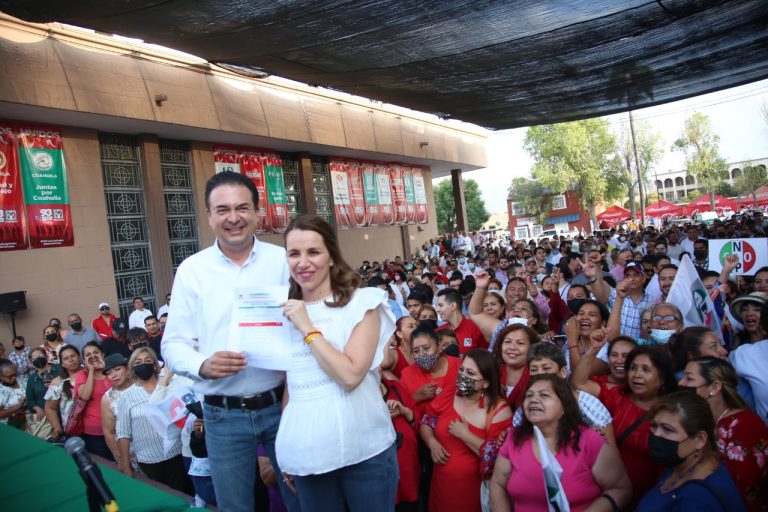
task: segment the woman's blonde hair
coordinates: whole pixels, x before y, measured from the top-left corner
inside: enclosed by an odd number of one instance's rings
[[[137,359],[141,355],[145,353],[149,354],[153,361],[155,368],[156,375],[159,371],[158,358],[156,352],[152,348],[147,346],[143,346],[135,349],[132,353],[128,361],[129,377],[132,381],[138,380],[133,370]]]

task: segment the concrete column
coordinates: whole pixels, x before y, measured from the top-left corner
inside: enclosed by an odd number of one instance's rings
[[[160,155],[159,142],[155,135],[139,135],[138,141],[140,149],[141,166],[143,175],[145,201],[153,268],[155,279],[156,309],[165,302],[165,294],[170,291],[173,280],[172,258],[168,233]]]
[[[464,190],[461,169],[452,169],[451,172],[453,193],[454,199],[457,229],[459,231],[468,231],[468,224],[466,212],[466,207],[464,195]]]
[[[301,184],[301,208],[304,214],[316,214],[316,202],[314,194],[311,159],[309,153],[301,153],[298,155],[299,161],[299,168]]]

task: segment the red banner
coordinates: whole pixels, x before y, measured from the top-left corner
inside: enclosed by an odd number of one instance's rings
[[[18,161],[15,134],[10,124],[0,123],[0,251],[20,250],[28,247],[24,205]]]
[[[269,215],[265,175],[264,174],[264,159],[262,153],[244,148],[240,148],[239,160],[241,172],[253,182],[257,189],[259,197],[259,204],[257,208],[257,214],[258,220],[256,234],[265,234],[271,232],[271,227]]]
[[[392,193],[392,199],[394,206],[394,220],[395,224],[406,224],[407,220],[407,203],[403,178],[403,168],[398,164],[390,164],[389,170],[390,174],[390,181]]]
[[[213,145],[215,172],[217,174],[221,172],[235,172],[240,173],[239,152],[239,148],[235,146]]]
[[[428,215],[426,189],[422,170],[417,167],[412,168],[414,193],[414,197],[416,212],[416,222],[419,224],[424,224],[428,222]]]
[[[63,146],[60,131],[56,128],[43,126],[21,125],[18,132],[19,165],[23,186],[29,230],[30,246],[36,248],[70,246],[74,245],[74,234],[68,195],[66,169],[63,152]]]

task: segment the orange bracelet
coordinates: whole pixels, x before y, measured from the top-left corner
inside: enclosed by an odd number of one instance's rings
[[[315,338],[316,338],[323,335],[320,331],[310,331],[304,338],[304,343],[308,345],[309,345],[313,342]]]

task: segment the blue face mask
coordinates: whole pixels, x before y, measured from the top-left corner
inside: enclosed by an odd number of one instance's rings
[[[650,334],[650,339],[654,342],[658,344],[668,344],[669,340],[677,331],[673,330],[663,329],[651,329]]]
[[[469,262],[468,267],[470,270],[474,270],[475,268],[475,263],[470,263]]]

